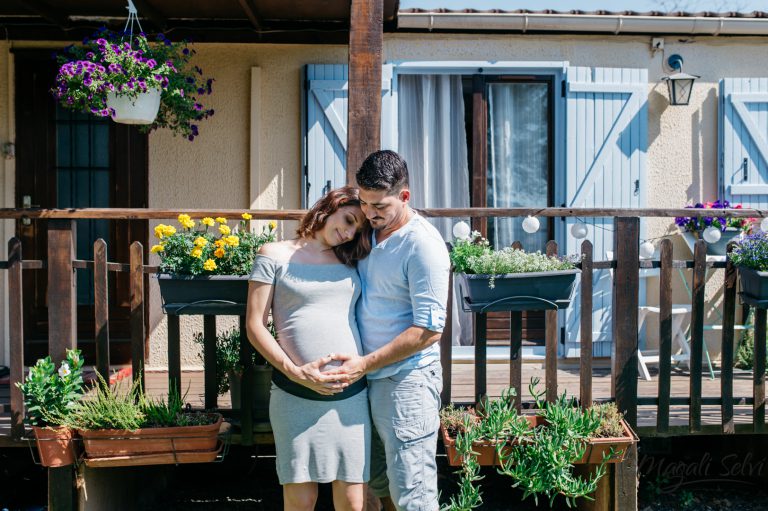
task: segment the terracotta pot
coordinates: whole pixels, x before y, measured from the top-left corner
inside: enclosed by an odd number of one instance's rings
[[[214,423],[208,425],[158,428],[144,428],[133,431],[108,429],[87,431],[78,431],[83,439],[83,444],[87,458],[100,458],[161,453],[184,453],[216,450],[217,438],[222,421],[222,414],[210,414],[216,417]]]
[[[44,467],[60,467],[72,465],[77,458],[77,452],[73,440],[73,431],[66,427],[54,427],[56,428],[32,426],[41,462]]]
[[[497,450],[497,443],[487,441],[473,442],[473,451],[477,453],[477,461],[482,466],[492,466],[499,465],[499,460]],[[455,437],[451,437],[446,428],[441,425],[440,429],[449,464],[451,466],[460,466],[462,462],[462,458],[458,455],[455,445]],[[543,418],[535,415],[524,415],[532,429],[544,423]],[[503,448],[503,454],[509,454],[511,447],[515,442],[513,441]]]
[[[606,463],[615,464],[623,461],[628,447],[638,441],[637,437],[623,419],[622,426],[624,430],[624,436],[615,438],[592,438],[588,440],[585,452],[582,458],[573,464],[598,464],[602,462],[604,455],[608,455],[613,448],[613,453]],[[473,449],[477,454],[478,463],[482,466],[492,466],[499,465],[497,450],[497,444],[486,441],[473,443]],[[441,432],[449,465],[454,466],[460,466],[462,461],[456,450],[454,437],[450,437],[447,430],[441,425]],[[547,424],[543,417],[536,415],[524,415],[532,428]],[[517,440],[513,440],[503,448],[503,453],[508,454]]]
[[[628,447],[637,442],[637,437],[625,421],[623,419],[621,422],[625,434],[621,437],[609,438],[590,438],[584,455],[576,464],[600,464],[603,460],[603,456],[608,455],[613,448],[613,454],[605,461],[610,464],[619,463],[624,460]]]

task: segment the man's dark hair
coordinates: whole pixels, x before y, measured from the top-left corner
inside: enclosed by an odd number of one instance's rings
[[[356,174],[356,180],[359,187],[370,190],[385,190],[390,194],[398,193],[405,187],[409,187],[409,179],[407,165],[405,161],[400,155],[393,151],[389,150],[382,150],[370,154],[365,160]]]

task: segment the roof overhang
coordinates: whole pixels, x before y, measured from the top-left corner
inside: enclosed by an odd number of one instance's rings
[[[349,44],[350,0],[345,0],[134,0],[143,29],[148,32],[162,32],[174,40],[189,39],[200,42],[241,42]],[[101,26],[122,30],[127,16],[127,0],[1,0],[0,5],[0,36],[8,40],[78,40],[89,35]],[[393,24],[398,8],[398,0],[383,0],[383,16],[385,24]]]
[[[721,35],[759,36],[768,35],[768,14],[754,12],[752,16],[707,14],[703,15],[657,13],[647,15],[632,13],[569,13],[547,12],[536,13],[524,12],[506,12],[426,11],[412,9],[399,11],[397,15],[397,31],[410,30],[467,32],[532,32],[638,34],[675,34],[716,36]]]

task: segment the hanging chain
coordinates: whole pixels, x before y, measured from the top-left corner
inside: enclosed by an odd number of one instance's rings
[[[137,13],[137,9],[131,0],[127,0],[128,5],[126,8],[128,11],[128,16],[123,32],[125,34],[129,34],[129,43],[130,45],[133,38],[133,31],[134,23],[137,24],[140,32],[143,32]]]

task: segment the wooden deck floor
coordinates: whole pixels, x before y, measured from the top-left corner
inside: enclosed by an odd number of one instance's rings
[[[453,363],[452,402],[470,402],[474,393],[474,365],[466,363]],[[187,393],[186,399],[193,407],[202,408],[203,404],[204,372],[200,371],[184,371],[182,375],[182,391]],[[509,367],[505,364],[488,364],[488,396],[497,397],[509,384]],[[558,390],[574,396],[579,395],[579,368],[574,365],[563,365],[558,371]],[[611,398],[611,380],[608,368],[598,368],[593,369],[593,396],[595,400]],[[167,371],[150,371],[146,372],[146,385],[148,393],[153,396],[163,396],[168,390]],[[526,402],[532,400],[526,385],[532,378],[537,377],[541,379],[540,390],[544,388],[544,366],[540,363],[524,363],[523,368],[523,398]],[[752,373],[736,370],[734,377],[734,398],[752,397]],[[671,381],[672,396],[687,397],[689,393],[689,375],[686,371],[673,370]],[[638,411],[638,428],[640,433],[656,426],[656,406],[639,406]],[[720,406],[703,405],[702,410],[702,424],[716,426],[721,424]],[[670,426],[686,427],[689,419],[687,406],[673,406],[670,411]],[[652,373],[652,381],[638,380],[638,394],[642,397],[657,397],[658,376]],[[713,380],[705,374],[702,384],[702,396],[707,397],[720,397],[720,382],[718,376]],[[736,424],[749,424],[752,420],[752,405],[736,405],[734,411]],[[0,414],[0,438],[8,436],[9,413]],[[8,404],[8,386],[3,384],[0,388],[0,404]],[[229,396],[226,394],[218,397],[218,407],[230,408]]]

